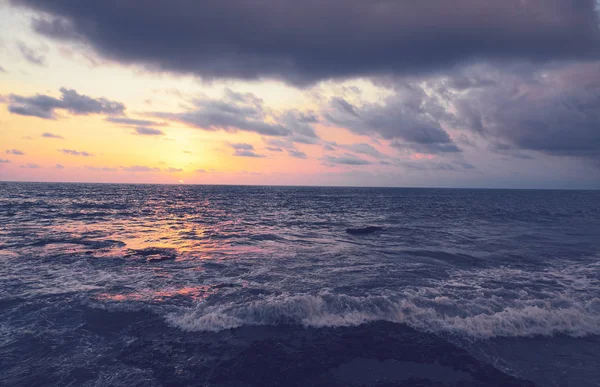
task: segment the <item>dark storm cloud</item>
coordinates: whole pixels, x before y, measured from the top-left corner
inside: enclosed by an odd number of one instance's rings
[[[152,114],[158,117],[181,122],[203,130],[211,131],[222,130],[230,132],[243,131],[252,132],[268,136],[286,136],[292,134],[290,130],[279,124],[274,124],[266,122],[268,115],[262,100],[251,93],[239,93],[226,89],[224,98],[220,99],[200,98],[193,101],[193,106],[186,111],[181,113],[163,112],[156,112]]]
[[[80,94],[73,90],[60,88],[61,95],[60,99],[45,95],[38,94],[34,96],[27,97],[11,94],[8,99],[8,109],[11,113],[20,115],[37,117],[45,119],[56,119],[55,110],[60,109],[65,110],[72,114],[77,115],[99,114],[118,115],[123,114],[125,107],[122,103],[113,101],[103,98],[94,98]]]
[[[32,64],[39,66],[44,66],[46,60],[44,55],[40,53],[28,46],[22,42],[17,42],[17,46],[21,54],[26,60]]]
[[[93,156],[93,154],[83,151],[79,151],[68,149],[60,149],[59,152],[69,155],[75,156],[79,156],[88,157]]]
[[[46,138],[59,139],[63,139],[65,138],[59,135],[56,135],[52,133],[48,132],[44,132],[42,135],[42,137]]]
[[[157,122],[149,120],[133,119],[125,117],[107,117],[105,120],[112,123],[137,126],[147,127],[152,126],[164,126],[167,124],[163,122]]]
[[[347,154],[340,156],[325,156],[321,159],[325,165],[331,166],[336,165],[354,165],[352,166],[368,165],[372,163],[367,160],[362,159],[351,154]]]
[[[165,133],[161,130],[153,128],[147,127],[135,127],[135,132],[140,135],[159,136],[165,135]]]
[[[506,71],[489,70],[488,76],[495,78],[494,84],[484,87],[473,87],[461,90],[457,94],[450,91],[446,94],[446,98],[456,112],[452,124],[469,130],[487,139],[490,143],[488,147],[493,152],[528,160],[533,157],[522,151],[534,151],[555,156],[570,156],[596,159],[600,159],[600,62],[570,64],[514,73]]]
[[[359,106],[355,106],[341,97],[335,97],[331,100],[330,109],[323,114],[331,124],[348,129],[353,132],[364,135],[377,135],[388,140],[395,140],[393,143],[396,148],[409,150],[415,152],[432,154],[447,153],[455,153],[461,151],[442,127],[440,122],[446,115],[445,111],[436,100],[428,96],[422,88],[416,84],[402,83],[397,85],[392,95],[388,97],[381,103],[363,103]],[[368,152],[372,155],[377,154],[363,145],[360,153]]]
[[[459,1],[437,0],[404,1],[384,0],[263,0],[257,1],[235,0],[225,1],[151,0],[95,1],[67,0],[12,0],[13,4],[22,5],[41,11],[32,26],[39,33],[55,39],[82,41],[104,56],[121,62],[142,64],[152,68],[199,75],[206,78],[239,78],[246,79],[275,78],[298,84],[304,84],[323,79],[395,73],[425,72],[444,68],[473,59],[523,59],[537,61],[595,57],[598,53],[598,25],[594,0],[463,0]]]
[[[26,154],[22,151],[17,149],[11,149],[4,151],[8,154],[15,155],[19,156],[24,155]]]

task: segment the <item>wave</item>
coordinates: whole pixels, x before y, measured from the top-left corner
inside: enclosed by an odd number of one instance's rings
[[[470,310],[465,310],[459,315],[445,313],[438,308],[421,305],[417,300],[397,299],[381,296],[356,297],[326,293],[315,295],[285,295],[273,296],[243,304],[234,302],[216,305],[199,304],[195,309],[167,314],[167,321],[172,325],[188,331],[219,331],[239,327],[243,325],[264,325],[297,324],[313,327],[352,326],[374,321],[386,321],[406,324],[416,329],[445,334],[457,335],[474,339],[487,339],[497,337],[516,337],[549,336],[561,334],[577,337],[600,334],[600,298],[594,298],[586,302],[573,303],[559,307],[546,302],[538,302],[538,305],[523,305],[515,304],[496,311],[481,312],[475,307]]]

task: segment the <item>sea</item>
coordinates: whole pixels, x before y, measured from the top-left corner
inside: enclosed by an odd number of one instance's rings
[[[0,182],[0,386],[596,386],[600,386],[600,191],[169,185],[68,184]],[[346,233],[347,228],[378,227],[382,230],[358,235]]]

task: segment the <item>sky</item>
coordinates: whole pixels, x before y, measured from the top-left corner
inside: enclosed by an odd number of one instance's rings
[[[9,181],[386,186],[417,187],[535,188],[600,189],[600,30],[596,0],[205,0],[0,0],[0,180]]]

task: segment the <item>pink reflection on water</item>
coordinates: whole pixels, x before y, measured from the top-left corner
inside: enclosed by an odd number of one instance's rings
[[[215,293],[218,291],[210,286],[202,285],[204,286],[190,286],[179,288],[169,288],[158,290],[149,290],[124,294],[117,294],[103,293],[96,295],[95,299],[102,301],[106,301],[123,302],[127,301],[150,302],[162,302],[175,297],[181,297],[196,301],[202,300]]]

